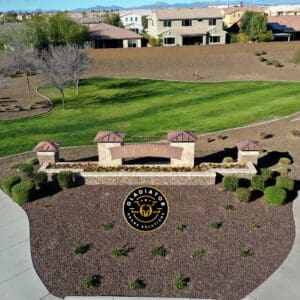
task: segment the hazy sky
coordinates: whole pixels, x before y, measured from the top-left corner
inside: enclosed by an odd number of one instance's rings
[[[77,8],[85,8],[94,6],[99,5],[104,6],[108,6],[115,5],[123,7],[140,6],[146,4],[151,4],[159,1],[156,0],[145,0],[141,1],[137,0],[112,0],[108,1],[100,0],[0,0],[0,11],[17,10],[25,10],[44,9],[49,10],[47,9],[52,9],[69,10]],[[171,4],[178,2],[184,3],[185,2],[189,3],[193,1],[188,1],[168,0],[167,2]]]

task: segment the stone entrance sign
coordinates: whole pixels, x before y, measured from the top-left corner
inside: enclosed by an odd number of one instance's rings
[[[122,165],[124,158],[158,157],[166,158],[170,158],[170,165],[173,167],[194,167],[194,156],[195,142],[197,137],[193,131],[172,131],[168,133],[169,144],[153,143],[144,143],[123,145],[126,132],[99,131],[94,140],[98,146],[98,154],[99,164],[103,166],[115,166]]]
[[[144,144],[133,144],[116,147],[110,148],[110,153],[113,160],[115,159],[126,158],[155,157],[181,159],[182,154],[183,152],[183,148],[179,147],[170,146],[165,144],[151,143],[146,143]]]

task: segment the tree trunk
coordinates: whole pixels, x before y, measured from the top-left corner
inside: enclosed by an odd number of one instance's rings
[[[65,102],[65,98],[64,91],[65,90],[61,89],[60,90],[62,96],[62,100],[63,108],[66,109]]]
[[[29,72],[24,73],[26,74],[26,82],[28,91],[28,95],[29,95],[31,101],[30,83],[28,73]]]
[[[76,79],[75,83],[76,85],[76,96],[78,96],[79,92],[79,79]]]

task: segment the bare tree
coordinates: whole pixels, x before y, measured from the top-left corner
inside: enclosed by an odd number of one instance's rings
[[[72,81],[76,87],[76,95],[78,95],[79,89],[79,82],[82,75],[86,73],[88,69],[89,63],[89,59],[87,54],[83,51],[74,46],[67,45],[67,46],[50,47],[48,51],[43,53],[41,61],[39,68],[43,76],[48,83],[53,85],[54,87],[58,89],[62,96],[63,105],[64,109],[66,108],[65,101],[65,95],[64,91],[68,83]]]

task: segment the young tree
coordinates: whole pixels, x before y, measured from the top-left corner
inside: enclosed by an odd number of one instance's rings
[[[38,68],[46,82],[52,85],[61,93],[62,99],[63,108],[66,109],[65,100],[65,94],[64,92],[68,82],[72,79],[72,74],[73,72],[72,67],[69,62],[69,54],[68,47],[64,46],[58,46],[56,47],[50,46],[48,50],[43,52],[40,60],[38,66]]]
[[[256,39],[260,36],[259,35],[267,32],[267,17],[259,13],[248,11],[243,15],[242,19],[241,17],[240,33],[244,33],[250,37],[252,39]]]
[[[79,82],[81,77],[88,71],[90,60],[86,52],[82,50],[75,46],[69,46],[71,45],[67,46],[66,45],[66,50],[68,53],[68,63],[71,67],[71,75],[72,81],[73,81],[76,88],[76,95],[80,94],[79,93]]]
[[[122,22],[120,18],[120,15],[117,13],[109,13],[107,11],[103,18],[103,22],[107,24],[113,25],[114,26],[123,28],[124,27]]]

